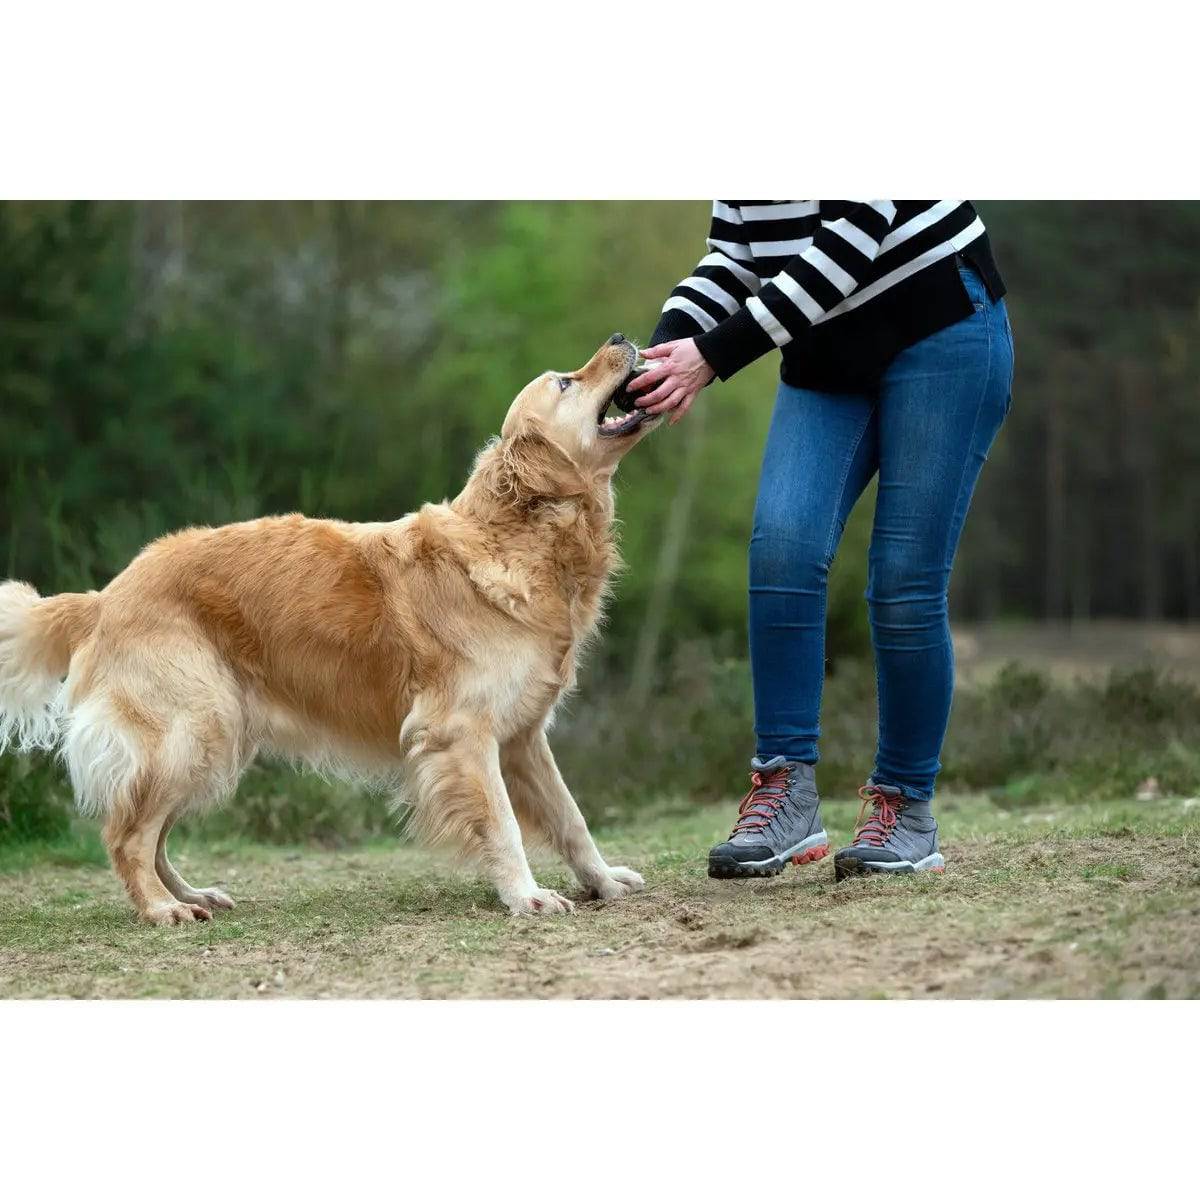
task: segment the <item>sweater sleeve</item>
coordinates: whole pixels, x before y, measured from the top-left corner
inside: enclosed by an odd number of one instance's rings
[[[719,322],[695,335],[697,347],[722,381],[773,348],[785,346],[813,326],[827,319],[831,311],[859,288],[879,253],[881,244],[897,215],[893,201],[877,200],[855,205],[846,216],[819,227],[808,247],[793,257],[779,273],[746,298],[745,303]]]
[[[707,241],[708,252],[691,274],[675,287],[664,305],[649,345],[698,335],[713,329],[736,312],[758,291],[761,282],[754,270],[754,261],[737,206],[729,202],[715,201]]]

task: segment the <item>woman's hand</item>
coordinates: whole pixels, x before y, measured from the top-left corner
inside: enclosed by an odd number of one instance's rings
[[[664,343],[643,350],[643,357],[652,363],[651,368],[632,381],[627,390],[632,393],[646,393],[637,397],[636,405],[653,415],[671,412],[670,423],[675,424],[689,410],[698,392],[714,378],[715,373],[698,349],[694,339],[688,338]]]

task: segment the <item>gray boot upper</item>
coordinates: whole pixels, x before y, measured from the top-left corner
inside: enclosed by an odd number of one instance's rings
[[[710,856],[741,862],[754,862],[770,859],[784,859],[814,843],[818,836],[825,841],[821,820],[814,768],[811,764],[791,762],[779,755],[767,760],[756,758],[752,759],[752,786],[741,804],[737,821],[728,841],[715,848]]]
[[[919,801],[906,797],[899,788],[871,782],[859,790],[863,803],[852,845],[838,851],[837,859],[855,858],[862,862],[921,864],[928,861],[938,854],[938,828],[928,801]],[[866,816],[868,805],[872,811]]]

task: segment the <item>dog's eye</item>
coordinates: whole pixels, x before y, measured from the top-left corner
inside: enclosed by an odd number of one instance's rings
[[[573,381],[566,377],[560,377],[558,380],[559,389],[560,393],[565,392],[569,387]]]

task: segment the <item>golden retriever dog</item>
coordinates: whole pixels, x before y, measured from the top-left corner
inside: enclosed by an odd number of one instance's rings
[[[639,874],[604,861],[556,765],[546,734],[558,701],[574,684],[579,653],[596,628],[615,563],[611,480],[621,459],[657,421],[640,411],[606,416],[636,370],[637,348],[618,333],[577,372],[543,374],[523,389],[509,408],[500,436],[482,450],[460,495],[391,522],[356,524],[291,515],[179,532],[150,543],[103,591],[43,598],[23,582],[0,583],[0,750],[61,747],[80,809],[102,817],[106,850],[139,915],[163,925],[205,919],[234,902],[221,891],[187,883],[167,858],[166,835],[179,816],[227,797],[258,750],[362,775],[397,776],[414,832],[430,842],[454,842],[474,856],[514,915],[570,912],[572,901],[537,884],[527,861],[522,834],[547,841],[567,862],[587,895],[612,901],[644,887]]]

